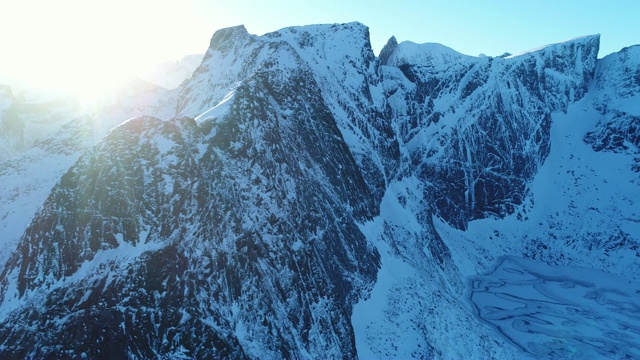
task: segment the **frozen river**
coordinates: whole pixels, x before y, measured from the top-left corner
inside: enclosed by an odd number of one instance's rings
[[[626,282],[612,275],[587,268],[551,266],[541,262],[514,257],[501,257],[491,273],[470,278],[467,295],[470,303],[479,318],[489,324],[522,350],[536,358],[570,359],[623,358],[640,359],[640,298]]]

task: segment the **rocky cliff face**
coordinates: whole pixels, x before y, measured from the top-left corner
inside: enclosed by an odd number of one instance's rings
[[[28,148],[15,152],[13,157],[0,163],[0,217],[2,221],[0,225],[0,262],[5,264],[10,252],[14,249],[37,210],[47,198],[52,188],[82,154],[96,144],[113,128],[130,118],[146,114],[163,118],[168,118],[175,115],[175,96],[173,92],[157,88],[151,90],[135,89],[122,99],[112,99],[114,103],[90,114],[85,110],[77,112],[53,112],[57,116],[51,117],[52,112],[43,112],[37,119],[38,123],[47,124],[47,131]],[[8,120],[5,111],[3,121]],[[37,110],[27,110],[31,114]],[[23,104],[26,109],[31,108]]]
[[[254,356],[278,357],[304,353],[354,357],[356,353],[349,317],[351,307],[372,284],[377,267],[377,255],[355,225],[374,216],[375,202],[335,123],[334,117],[318,96],[321,90],[297,54],[283,43],[270,59],[270,70],[254,74],[233,89],[225,117],[203,120],[200,126],[188,117],[166,123],[154,118],[137,118],[117,127],[63,176],[26,232],[3,274],[4,303],[30,298],[34,311],[48,313],[37,319],[27,318],[25,310],[4,324],[6,353],[23,356],[81,356],[177,356],[181,353],[195,357]],[[9,345],[34,326],[42,329],[54,327],[48,334],[15,347]],[[85,320],[98,314],[113,318],[112,327],[102,322],[87,324]],[[77,345],[58,345],[61,334]],[[114,349],[111,342],[116,338],[130,338]],[[86,289],[98,285],[95,295],[87,295]],[[135,339],[145,338],[154,333],[144,344]],[[187,328],[192,335],[185,344]],[[47,294],[40,289],[57,289]],[[138,314],[141,307],[151,309]],[[53,307],[45,304],[68,304]]]
[[[48,170],[7,162],[0,169],[0,180],[7,184],[13,174],[50,173],[28,187],[36,196],[7,195],[6,214],[21,203],[28,222],[6,226],[12,235],[3,241],[15,250],[4,255],[0,283],[0,353],[9,357],[274,358],[353,357],[457,357],[449,349],[456,342],[459,356],[518,356],[520,351],[477,320],[464,304],[465,277],[487,269],[492,260],[508,252],[539,257],[538,245],[564,247],[539,237],[526,238],[513,229],[530,221],[551,221],[536,213],[536,196],[546,196],[535,188],[555,145],[552,125],[562,113],[569,117],[578,103],[597,108],[603,119],[582,135],[597,150],[637,152],[634,65],[633,47],[598,61],[599,36],[584,37],[512,57],[470,57],[438,44],[398,43],[393,37],[377,58],[372,54],[366,26],[353,23],[289,28],[258,37],[239,27],[216,31],[200,66],[176,91],[156,91],[123,100],[91,118],[78,119],[65,125],[67,130],[40,142],[27,164],[43,162],[54,154],[67,154]],[[486,233],[476,228],[483,221],[494,221]],[[494,239],[499,228],[514,241]],[[638,241],[626,231],[628,244]]]
[[[634,154],[638,154],[640,145],[640,122],[638,102],[638,95],[640,91],[640,47],[634,46],[623,49],[618,53],[611,54],[600,61],[594,81],[597,94],[594,98],[594,105],[602,116],[595,129],[589,132],[585,137],[585,141],[591,145],[595,151],[625,152]],[[640,172],[640,158],[635,159],[633,169]]]
[[[465,228],[468,221],[489,216],[501,217],[512,212],[525,199],[527,186],[548,154],[550,146],[549,137],[552,112],[566,111],[568,105],[584,97],[595,70],[599,38],[594,36],[546,47],[536,52],[503,58],[477,58],[465,56],[438,44],[425,44],[401,43],[392,51],[384,49],[389,55],[383,70],[388,73],[387,77],[399,80],[386,82],[390,108],[398,128],[398,135],[405,148],[403,163],[408,171],[429,185],[424,190],[432,211],[457,227]]]

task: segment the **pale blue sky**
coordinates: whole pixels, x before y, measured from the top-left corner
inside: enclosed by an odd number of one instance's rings
[[[359,21],[369,26],[373,49],[377,53],[391,35],[395,35],[398,41],[437,42],[469,55],[500,55],[505,52],[514,53],[579,36],[601,33],[601,57],[624,47],[640,43],[640,0],[597,1],[541,0],[536,1],[478,0],[414,1],[348,0],[305,1],[193,0],[171,1],[135,0],[10,0],[0,14],[0,44],[3,48],[0,60],[0,81],[9,74],[14,77],[51,84],[66,84],[81,87],[89,83],[109,82],[121,75],[135,73],[152,64],[168,60],[176,60],[188,54],[205,52],[210,38],[216,29],[243,23],[251,33],[261,34],[294,25]]]
[[[263,33],[290,25],[317,23],[359,21],[370,27],[373,48],[378,51],[392,34],[400,41],[407,40],[418,42],[438,42],[470,55],[476,55],[482,52],[488,55],[500,55],[506,51],[517,52],[583,35],[602,33],[601,56],[617,51],[623,47],[640,43],[640,1],[627,0],[607,1],[531,0],[527,1],[505,0],[390,1],[368,0],[307,2],[290,0],[257,2],[242,0],[230,5],[217,5],[210,1],[192,1],[205,10],[209,19],[216,19],[215,11],[226,14],[217,21],[228,24],[244,22],[250,32]]]

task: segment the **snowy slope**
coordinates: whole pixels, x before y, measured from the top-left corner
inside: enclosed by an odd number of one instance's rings
[[[639,296],[628,288],[628,284],[621,278],[588,268],[552,266],[542,262],[513,257],[501,257],[491,273],[471,278],[470,283],[469,299],[480,319],[492,325],[504,336],[526,352],[538,358],[637,358],[640,354],[640,341],[636,321]]]
[[[470,222],[466,231],[457,230],[440,219],[433,219],[437,232],[446,244],[461,275],[467,277],[489,271],[500,256],[509,255],[521,256],[542,261],[538,266],[544,268],[545,264],[578,266],[603,270],[618,275],[625,286],[616,291],[635,293],[639,290],[637,263],[640,228],[637,227],[638,175],[633,170],[635,151],[596,152],[591,145],[594,131],[608,117],[602,99],[608,99],[607,104],[616,104],[615,112],[633,108],[625,99],[634,97],[632,82],[628,80],[629,71],[612,69],[610,59],[606,58],[598,62],[583,99],[567,106],[566,113],[552,112],[550,134],[550,153],[531,181],[531,193],[515,212],[503,219],[489,218]],[[624,356],[627,346],[610,349],[581,349],[581,356],[591,357],[610,356]],[[555,357],[562,353],[551,353],[552,344],[547,348],[542,347],[527,349],[535,357]],[[584,317],[572,336],[590,335],[588,317]],[[638,68],[632,61],[626,61],[625,67]],[[625,121],[609,121],[624,128]],[[603,87],[605,79],[616,82]],[[604,338],[602,343],[609,344]]]
[[[505,59],[470,58],[438,45],[389,44],[394,49],[385,51],[386,64],[395,67],[383,67],[390,103],[395,106],[401,154],[408,159],[406,173],[415,175],[391,183],[381,205],[381,217],[368,235],[374,242],[387,235],[391,250],[381,251],[383,266],[379,274],[397,274],[380,278],[371,298],[354,309],[354,325],[361,352],[380,358],[429,356],[449,358],[476,357],[518,358],[524,355],[504,344],[496,347],[490,334],[466,312],[464,303],[465,277],[488,271],[499,256],[511,254],[539,259],[554,264],[594,267],[615,273],[637,285],[636,263],[637,259],[637,174],[631,171],[635,159],[596,154],[583,140],[591,141],[598,120],[608,113],[601,104],[616,104],[614,113],[628,109],[623,122],[620,115],[611,121],[616,132],[627,137],[620,151],[635,153],[633,111],[635,64],[623,49],[624,60],[617,59],[617,69],[609,68],[614,59],[596,60],[598,38],[592,35]],[[465,232],[465,221],[455,221],[477,206],[481,194],[485,210],[467,215],[472,220]],[[399,333],[406,339],[416,339],[395,348]],[[436,304],[440,316],[434,316],[433,310],[424,304]],[[436,169],[453,159],[453,164],[442,172]],[[486,186],[497,174],[499,186]],[[436,202],[430,201],[430,187],[435,188]],[[539,349],[530,355],[538,357],[549,353]],[[585,356],[603,356],[601,352],[587,351]],[[439,240],[447,251],[434,251]],[[416,283],[426,291],[415,294]],[[429,225],[433,216],[436,233]],[[623,290],[635,292],[638,285]],[[624,355],[620,347],[613,354]],[[606,79],[617,83],[603,85]],[[588,331],[583,325],[577,333]],[[447,202],[437,204],[441,196]]]

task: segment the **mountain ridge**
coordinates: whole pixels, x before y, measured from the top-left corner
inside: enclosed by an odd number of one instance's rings
[[[291,27],[261,36],[250,35],[242,25],[215,32],[200,66],[176,91],[159,91],[138,100],[124,100],[102,115],[106,131],[80,127],[66,134],[84,134],[78,148],[64,145],[71,157],[58,165],[61,176],[15,246],[0,275],[0,352],[7,356],[265,358],[330,356],[355,358],[359,353],[382,357],[488,357],[551,356],[535,349],[516,348],[470,312],[465,302],[465,278],[487,270],[498,256],[516,254],[566,265],[584,263],[590,243],[556,230],[565,221],[577,230],[582,218],[570,218],[575,210],[559,206],[566,220],[540,210],[540,176],[550,176],[550,166],[567,166],[567,146],[555,152],[559,132],[584,111],[590,119],[604,119],[578,140],[611,146],[602,148],[626,161],[633,158],[635,111],[631,104],[639,92],[628,52],[598,60],[599,36],[582,37],[514,57],[470,57],[439,45],[390,41],[377,58],[370,46],[368,27],[357,23]],[[624,218],[633,217],[632,204],[607,221],[613,231],[601,233],[605,244],[619,244],[611,253],[604,244],[592,255],[596,265],[617,272],[623,267],[607,263],[606,256],[615,253],[632,262],[636,237]],[[548,224],[527,238],[519,230],[533,221]],[[633,204],[635,183],[618,189]],[[617,136],[627,136],[624,151],[615,151],[619,143]],[[576,153],[582,164],[598,154]],[[589,189],[577,186],[567,203]],[[565,247],[574,258],[555,256]],[[576,181],[569,172],[557,181]],[[586,221],[604,220],[606,215],[594,215]],[[391,346],[404,335],[403,347]],[[615,203],[597,202],[604,210]],[[35,328],[40,335],[24,340]]]

